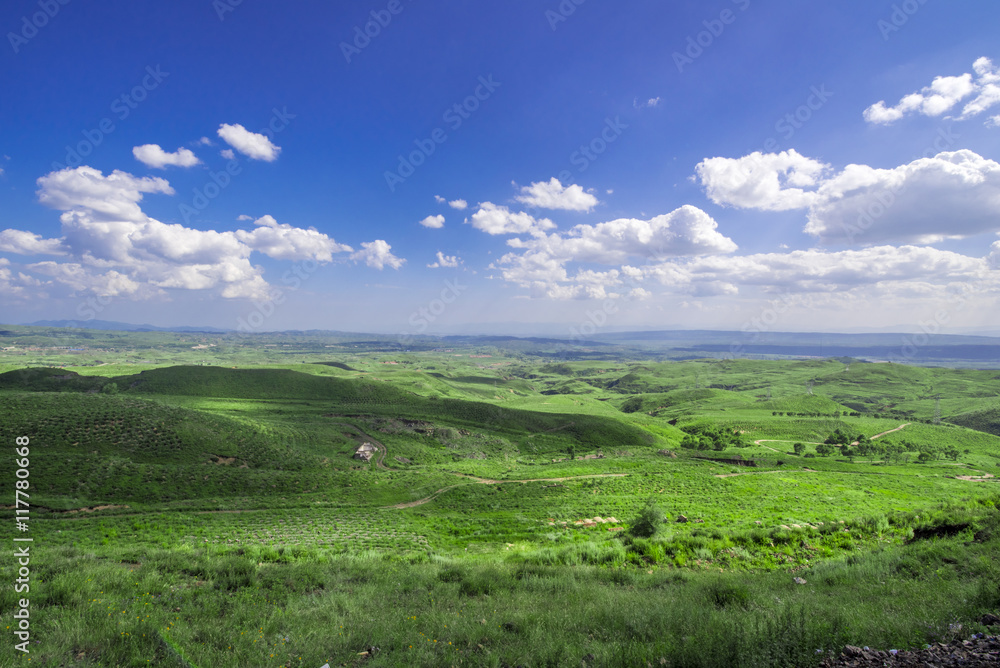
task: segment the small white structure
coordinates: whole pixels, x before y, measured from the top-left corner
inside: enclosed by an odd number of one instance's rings
[[[371,460],[378,448],[371,443],[366,442],[359,446],[354,455],[354,459],[359,459],[367,462]]]

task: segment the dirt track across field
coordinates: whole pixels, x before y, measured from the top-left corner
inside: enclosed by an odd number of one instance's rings
[[[813,473],[817,473],[818,471],[806,468],[800,469],[782,470],[780,469],[776,470],[753,472],[745,472],[725,474],[717,474],[713,477],[721,478],[725,478],[748,475],[759,475],[779,473],[796,473],[800,472]]]

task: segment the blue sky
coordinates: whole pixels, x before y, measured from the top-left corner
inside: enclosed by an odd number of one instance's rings
[[[166,325],[194,324],[260,330],[319,328],[411,334],[466,330],[565,333],[635,328],[703,328],[843,331],[870,328],[955,331],[992,325],[1000,281],[1000,50],[995,36],[1000,8],[987,3],[901,2],[675,2],[578,0],[492,3],[404,0],[359,3],[180,0],[171,3],[10,0],[0,10],[0,120],[0,305],[6,322],[94,318]]]

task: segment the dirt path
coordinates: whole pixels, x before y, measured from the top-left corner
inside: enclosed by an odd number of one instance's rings
[[[725,478],[748,475],[759,475],[779,473],[796,473],[800,472],[817,473],[818,471],[806,468],[799,470],[795,469],[789,470],[780,470],[782,469],[767,471],[734,473],[726,474],[717,474],[713,477],[721,478]]]
[[[479,484],[497,484],[539,482],[558,482],[577,479],[613,477],[624,477],[631,474],[597,474],[555,478],[524,479],[514,480],[497,480],[480,478],[466,474],[452,473],[452,475],[469,479]],[[442,488],[425,498],[415,501],[382,507],[384,509],[403,509],[415,507],[428,503],[444,492],[469,483],[460,483]]]
[[[870,440],[874,440],[886,435],[899,431],[913,423],[905,423],[894,429],[872,436]]]
[[[520,479],[497,480],[491,479],[484,479],[466,474],[452,473],[452,475],[470,479],[482,484],[497,484],[516,483],[539,482],[558,482],[577,479],[613,477],[623,477],[629,475],[625,473],[613,474],[591,474],[587,475],[552,478]]]
[[[782,454],[787,454],[780,451],[762,444],[770,442],[775,442],[794,443],[799,442],[808,445],[820,445],[821,443],[814,442],[800,441],[781,439],[762,439],[754,441],[754,444]],[[898,427],[876,435],[872,436],[870,440],[874,440],[895,432],[900,431],[913,423],[904,423]],[[857,446],[859,442],[855,441],[849,445]],[[842,447],[838,444],[834,444],[834,447]]]

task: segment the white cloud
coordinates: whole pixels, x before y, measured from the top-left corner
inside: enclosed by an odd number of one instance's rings
[[[236,230],[236,237],[250,248],[275,259],[295,261],[304,260],[313,260],[319,262],[331,262],[333,253],[350,252],[354,251],[351,247],[337,243],[331,237],[312,228],[307,229],[297,228],[287,224],[279,224],[271,215],[266,215],[254,221],[256,228],[252,231]]]
[[[599,203],[598,199],[593,195],[584,191],[582,187],[578,185],[563,186],[557,178],[553,177],[549,182],[537,182],[521,188],[521,193],[516,200],[529,206],[550,209],[581,211],[589,211]]]
[[[566,232],[541,235],[526,241],[516,238],[507,242],[511,247],[541,252],[564,261],[593,262],[607,265],[621,263],[630,258],[641,258],[645,259],[732,253],[738,249],[734,242],[717,231],[717,223],[704,211],[689,205],[649,220],[619,219],[595,225],[578,225]]]
[[[620,284],[618,270],[595,273],[591,270],[581,269],[571,278],[566,265],[571,262],[616,265],[635,258],[647,261],[656,261],[671,257],[685,257],[731,253],[738,249],[735,243],[717,231],[717,224],[709,215],[693,206],[684,206],[672,212],[649,220],[621,219],[595,225],[579,225],[564,233],[542,234],[528,240],[517,238],[508,241],[508,245],[521,251],[506,254],[497,263],[505,280],[531,289],[533,295],[557,298],[593,298],[597,296],[618,296],[605,290]]]
[[[1000,272],[990,272],[987,260],[927,247],[905,246],[880,246],[865,249],[830,252],[815,249],[785,253],[769,253],[727,258],[705,257],[685,262],[673,262],[643,267],[643,275],[678,293],[705,294],[721,288],[721,294],[734,294],[750,288],[773,294],[839,293],[852,290],[875,291],[887,296],[904,294],[915,286],[926,285],[933,289],[958,289],[960,285],[975,283],[988,290],[996,290],[1000,285]]]
[[[971,151],[942,152],[931,158],[923,158],[892,169],[877,169],[862,165],[851,165],[820,187],[817,200],[813,203],[805,231],[825,242],[859,241],[868,244],[890,241],[921,243],[932,243],[948,238],[962,238],[985,232],[1000,231],[1000,165]]]
[[[513,213],[506,207],[497,205],[490,202],[482,202],[470,220],[473,227],[492,235],[509,234],[522,234],[527,233],[535,235],[542,234],[543,230],[552,229],[557,226],[549,219],[537,219],[525,212]]]
[[[86,210],[91,218],[98,221],[145,221],[146,217],[138,205],[145,193],[175,194],[167,181],[158,177],[138,178],[128,173],[116,170],[106,177],[99,170],[86,166],[80,166],[51,173],[38,179],[39,188],[37,192],[40,202],[54,209],[65,211]]]
[[[239,221],[253,221],[254,219],[251,215],[242,214],[237,217],[238,222]]]
[[[445,203],[447,199],[439,195],[435,195],[434,198],[436,202],[441,203]]]
[[[215,290],[220,297],[267,299],[275,290],[263,279],[263,269],[250,263],[251,253],[259,252],[279,260],[311,260],[330,263],[333,254],[352,250],[317,231],[280,224],[269,215],[257,219],[253,230],[221,231],[192,229],[179,224],[167,224],[149,217],[138,206],[145,193],[173,194],[168,182],[162,179],[138,178],[118,170],[107,176],[89,166],[50,173],[38,180],[40,201],[62,212],[62,238],[46,240],[32,233],[18,230],[0,230],[0,250],[25,254],[63,254],[67,260],[40,262],[28,266],[29,270],[51,277],[50,284],[63,286],[73,291],[126,296],[137,300],[165,294],[166,289]]]
[[[648,100],[644,102],[640,102],[638,98],[635,98],[633,104],[634,108],[639,109],[647,107],[657,107],[661,101],[661,97],[655,97]]]
[[[148,144],[133,147],[133,155],[137,160],[150,167],[163,169],[168,166],[190,167],[202,163],[190,149],[178,148],[176,152],[171,153],[163,150],[158,144]]]
[[[445,221],[445,217],[442,215],[431,215],[420,221],[419,224],[425,227],[433,229],[440,229],[444,227]]]
[[[457,199],[448,202],[449,206],[454,209],[459,210],[463,210],[467,209],[468,205],[467,201],[463,199]]]
[[[280,152],[281,148],[272,143],[266,136],[248,131],[241,124],[222,124],[218,130],[219,137],[236,150],[252,159],[270,162],[276,160]]]
[[[27,255],[62,255],[67,253],[60,239],[44,239],[39,235],[25,231],[8,229],[0,231],[0,252],[8,252]]]
[[[235,160],[235,154],[232,149],[224,149],[220,151],[220,156],[228,160]]]
[[[209,146],[213,145],[213,144],[212,140],[207,137],[202,136],[196,143],[198,145],[202,145]]]
[[[829,167],[821,162],[802,156],[793,149],[776,154],[764,154],[756,152],[742,158],[734,159],[717,157],[705,159],[696,166],[696,171],[709,198],[716,204],[734,206],[740,208],[755,208],[772,211],[780,211],[807,207],[816,198],[816,194],[803,188],[815,186]]]
[[[426,266],[429,268],[457,268],[462,261],[456,256],[446,256],[439,250],[436,255],[437,261]]]
[[[127,276],[115,270],[105,272],[97,271],[76,263],[60,263],[48,261],[28,265],[29,269],[37,273],[51,277],[58,283],[68,287],[76,293],[91,293],[107,297],[131,297],[143,291],[143,286]]]
[[[368,266],[379,270],[383,270],[387,266],[398,270],[407,260],[394,256],[391,252],[391,246],[383,240],[376,240],[372,242],[361,242],[362,250],[355,252],[350,256],[353,261],[358,262],[362,261]]]
[[[715,203],[771,211],[808,209],[808,222],[804,230],[825,243],[861,243],[867,245],[888,242],[931,244],[949,238],[963,238],[986,232],[1000,232],[1000,164],[966,149],[924,158],[890,169],[851,164],[838,173],[827,174],[828,166],[790,151],[780,154],[756,154],[735,160],[713,158],[698,164],[698,172],[709,196]]]
[[[864,112],[865,121],[875,124],[890,124],[908,114],[915,113],[933,117],[940,116],[950,111],[962,101],[974,95],[975,97],[965,105],[959,118],[966,119],[980,114],[1000,103],[1000,68],[995,67],[990,59],[984,57],[977,59],[973,66],[973,73],[966,73],[956,76],[936,76],[932,83],[919,91],[906,95],[894,106],[887,106],[884,100],[868,107]]]

